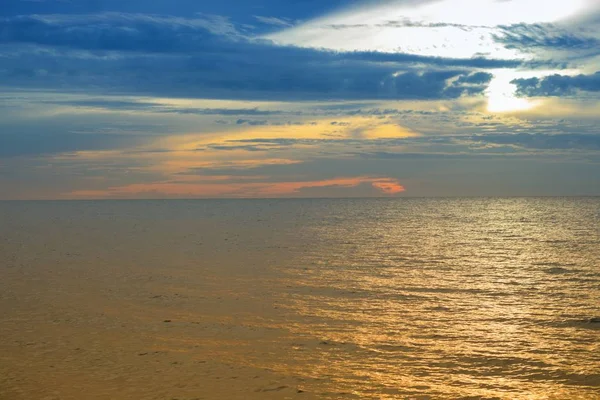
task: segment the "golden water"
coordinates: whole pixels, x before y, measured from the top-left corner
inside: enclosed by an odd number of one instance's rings
[[[251,399],[255,398],[478,399],[599,399],[600,395],[600,198],[492,198],[488,199],[443,199],[49,202],[0,202],[0,399]]]

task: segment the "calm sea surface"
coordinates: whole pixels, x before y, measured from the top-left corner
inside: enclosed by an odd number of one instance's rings
[[[0,202],[0,399],[221,399],[235,398],[480,399],[600,399],[600,198],[484,198],[474,199],[244,200],[49,202]]]

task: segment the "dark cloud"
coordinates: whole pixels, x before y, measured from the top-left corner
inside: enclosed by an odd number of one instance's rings
[[[584,134],[545,134],[539,133],[535,134],[521,133],[513,134],[498,135],[492,134],[473,136],[469,139],[475,142],[488,143],[520,147],[528,149],[549,150],[579,150],[600,151],[600,135]]]
[[[123,51],[168,53],[216,50],[221,46],[226,46],[229,42],[218,38],[231,38],[230,45],[234,45],[236,39],[241,40],[243,37],[229,21],[221,17],[209,17],[192,19],[138,14],[105,13],[94,15],[66,16],[56,15],[42,16],[44,15],[20,16],[0,19],[0,43],[18,43],[65,47],[89,50]]]
[[[475,69],[490,67],[498,68],[518,66],[520,62],[511,60],[469,59],[450,59],[403,54],[392,54],[372,52],[338,52],[276,46],[269,42],[249,39],[242,35],[226,19],[214,17],[192,19],[111,13],[91,16],[31,16],[0,19],[0,52],[4,53],[3,67],[0,71],[0,79],[13,87],[42,88],[97,91],[119,94],[139,94],[190,97],[242,99],[427,99],[450,98],[481,93],[484,85],[474,86],[474,79],[482,79],[484,75],[474,75]]]
[[[561,96],[574,94],[578,91],[600,92],[600,71],[594,74],[588,75],[581,74],[574,76],[559,75],[557,74],[542,78],[517,79],[510,82],[517,86],[517,94],[524,96]]]
[[[488,84],[492,80],[493,76],[491,73],[483,72],[476,72],[469,75],[463,75],[458,79],[458,83],[473,84],[479,85]]]
[[[6,44],[15,43],[62,47],[92,51],[111,51],[180,54],[213,52],[222,57],[239,52],[253,52],[258,60],[265,55],[275,55],[292,57],[297,61],[315,61],[342,62],[348,60],[382,63],[418,63],[439,66],[482,68],[506,68],[517,67],[523,63],[519,60],[500,60],[483,58],[457,59],[401,53],[385,53],[370,51],[340,52],[276,46],[268,40],[251,39],[239,31],[228,19],[217,16],[206,16],[190,19],[156,15],[111,13],[93,15],[67,16],[47,16],[31,15],[0,19],[0,43]]]
[[[354,52],[334,53],[346,59],[373,62],[408,63],[428,64],[437,66],[456,67],[485,68],[511,68],[520,66],[524,64],[521,60],[508,60],[492,59],[481,57],[476,57],[467,59],[455,58],[448,58],[428,56],[422,56],[414,54],[400,53],[390,53],[366,51],[356,51]]]
[[[571,32],[552,24],[526,24],[522,23],[508,26],[500,26],[502,34],[494,35],[494,40],[510,49],[517,49],[521,51],[528,51],[539,48],[572,50],[591,49],[598,49],[600,46],[600,40],[590,37],[585,36],[583,33]]]
[[[270,123],[268,121],[264,120],[254,120],[242,119],[238,119],[236,122],[237,125],[243,125],[258,126],[262,126],[267,125]]]

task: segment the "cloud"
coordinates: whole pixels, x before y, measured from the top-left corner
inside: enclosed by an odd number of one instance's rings
[[[425,99],[452,98],[483,93],[484,87],[472,87],[473,82],[466,82],[466,77],[482,68],[506,68],[520,65],[519,61],[478,58],[468,59],[454,59],[413,55],[400,53],[391,54],[374,52],[340,52],[277,46],[268,41],[248,38],[223,18],[207,17],[192,19],[134,14],[107,13],[98,15],[64,16],[54,15],[0,18],[0,55],[3,60],[0,79],[12,87],[98,91],[104,93],[230,99],[291,99],[296,100],[325,99]],[[199,112],[189,108],[188,113]]]
[[[201,115],[236,116],[269,116],[285,114],[282,110],[262,110],[257,107],[251,108],[210,108],[196,107],[198,108],[176,106],[158,102],[148,101],[118,100],[96,98],[91,99],[65,100],[41,100],[40,103],[62,106],[70,106],[80,108],[84,108],[101,109],[113,111],[144,111],[158,113],[192,114]],[[300,113],[287,112],[286,114],[298,114]]]
[[[524,133],[518,133],[516,134],[510,134],[500,135],[492,134],[471,136],[470,140],[475,142],[514,146],[530,149],[547,150],[575,150],[600,151],[600,135],[570,133],[572,134],[546,134],[538,133],[534,134]]]
[[[71,132],[62,132],[55,128],[50,128],[44,129],[40,127],[36,132],[23,132],[18,129],[11,129],[9,132],[0,134],[0,158],[39,155],[45,155],[70,152],[82,150],[110,150],[138,144],[147,139],[139,136],[123,134],[84,133],[86,134]]]
[[[228,43],[220,39],[241,40],[245,37],[224,17],[212,16],[190,19],[169,16],[117,13],[104,13],[88,15],[37,15],[0,18],[0,43],[16,43],[66,47],[89,50],[153,52],[166,52],[170,53],[207,50]]]
[[[254,16],[255,19],[264,24],[280,27],[292,27],[293,23],[286,19],[282,18],[272,17],[258,16]]]
[[[374,196],[393,195],[403,192],[404,188],[396,179],[364,176],[352,177],[344,177],[320,180],[264,182],[230,182],[238,178],[233,177],[223,180],[200,176],[194,181],[165,181],[145,183],[139,183],[122,186],[111,187],[105,190],[75,190],[68,194],[70,197],[81,198],[106,198],[183,197],[198,197],[202,198],[219,197],[247,198],[258,197],[330,197],[340,195],[340,189],[344,197],[352,194]],[[364,189],[357,192],[352,190],[358,188]],[[373,190],[364,190],[365,186]]]
[[[243,125],[258,126],[262,126],[267,125],[270,123],[268,121],[264,120],[254,120],[242,119],[238,119],[236,122],[237,125]]]
[[[385,159],[403,158],[407,159],[416,158],[452,158],[479,155],[485,150],[487,145],[493,145],[492,149],[495,154],[514,154],[518,149],[527,150],[567,150],[600,151],[600,134],[560,133],[487,133],[485,134],[474,134],[386,138],[312,138],[308,139],[288,138],[261,138],[229,140],[219,145],[208,145],[213,150],[229,150],[236,149],[257,150],[280,149],[309,146],[326,148],[336,145],[347,149],[352,155],[370,158]],[[399,147],[403,148],[402,152],[393,152],[385,149]],[[552,125],[545,128],[539,127],[535,130],[550,130]],[[362,149],[359,153],[355,150],[358,145]],[[497,146],[504,146],[500,150]]]
[[[512,25],[499,27],[501,32],[493,35],[494,39],[499,43],[510,49],[517,49],[524,52],[529,52],[533,49],[537,49],[541,48],[548,49],[568,50],[569,51],[591,49],[597,49],[600,45],[600,40],[594,37],[590,37],[580,32],[574,32],[558,26],[554,24],[529,24],[521,23]]]
[[[510,82],[517,86],[517,94],[524,96],[562,96],[575,94],[579,91],[600,92],[600,70],[594,74],[588,75],[581,74],[574,76],[569,76],[556,74],[541,78],[517,79]]]
[[[485,72],[476,72],[469,75],[464,75],[459,78],[457,82],[459,83],[480,85],[487,84],[492,80],[493,74]]]
[[[271,33],[267,37],[284,44],[349,51],[354,50],[377,50],[391,53],[403,51],[417,54],[468,58],[483,54],[492,54],[496,57],[507,59],[516,58],[527,59],[520,48],[505,46],[502,40],[502,28],[512,24],[526,23],[534,25],[561,21],[590,10],[592,0],[574,0],[568,4],[560,1],[528,0],[501,1],[497,0],[439,0],[435,1],[401,2],[372,2],[369,6],[351,7],[318,17],[279,32]],[[469,12],[457,12],[466,8]]]
[[[223,145],[213,144],[206,146],[206,150],[207,149],[219,151],[235,151],[240,150],[253,152],[254,151],[267,151],[281,148],[280,146],[270,145],[269,144],[263,145]]]
[[[264,52],[295,57],[299,61],[319,60],[332,62],[346,60],[373,62],[406,63],[419,63],[440,66],[456,66],[478,68],[512,68],[522,64],[522,60],[488,59],[483,57],[461,58],[449,58],[411,54],[399,52],[355,51],[346,52],[309,49],[292,46],[278,46],[269,40],[253,38],[240,32],[227,18],[216,16],[206,16],[190,19],[169,16],[119,13],[104,13],[88,15],[35,15],[0,18],[0,44],[26,44],[68,48],[92,51],[113,51],[178,54],[203,53],[213,51],[222,56],[240,51],[257,51],[260,58]]]
[[[428,64],[437,66],[456,67],[483,68],[514,68],[525,64],[522,60],[508,60],[485,58],[486,57],[457,58],[430,56],[398,52],[357,51],[339,52],[329,52],[321,50],[322,54],[335,54],[347,59],[370,62],[405,63],[409,63]]]

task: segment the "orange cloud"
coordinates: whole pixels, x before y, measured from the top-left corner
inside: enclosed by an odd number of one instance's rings
[[[270,197],[292,197],[299,194],[302,189],[324,188],[323,194],[326,198],[328,188],[355,188],[360,185],[369,184],[381,194],[386,195],[391,195],[403,192],[404,188],[396,179],[390,178],[364,177],[337,178],[333,179],[306,181],[274,182],[244,182],[226,183],[228,177],[198,177],[196,182],[189,182],[189,178],[182,182],[170,181],[134,184],[109,188],[105,190],[82,190],[71,192],[70,196],[77,198],[128,198],[151,197],[199,197],[203,198],[226,197],[247,197],[251,198]],[[254,177],[258,179],[263,177]]]
[[[253,126],[234,126],[229,130],[210,133],[188,133],[161,138],[154,142],[151,146],[168,148],[172,150],[189,151],[204,147],[209,144],[226,144],[237,140],[290,138],[299,139],[319,139],[335,137],[340,138],[367,139],[390,138],[403,138],[420,136],[419,134],[408,128],[377,117],[363,117],[355,116],[333,119],[320,119],[302,124]]]
[[[395,194],[403,192],[406,189],[395,180],[382,180],[378,181],[372,182],[372,186],[380,190],[384,193],[389,194]]]
[[[344,187],[348,188],[355,187],[361,184],[369,183],[375,188],[386,194],[392,194],[404,191],[404,188],[395,179],[387,178],[355,177],[350,178],[339,178],[326,180],[291,182],[283,182],[275,183],[267,187],[263,188],[261,194],[266,195],[287,195],[297,193],[302,189],[311,188],[338,187]],[[395,191],[390,191],[383,187],[390,187],[394,185]]]
[[[305,121],[303,125],[231,126],[229,130],[209,133],[192,133],[161,136],[142,145],[120,150],[79,151],[54,157],[59,162],[88,164],[93,163],[97,169],[105,168],[114,169],[114,165],[128,165],[127,172],[148,173],[161,176],[157,179],[164,183],[154,183],[162,193],[168,188],[168,193],[190,190],[189,196],[203,196],[205,190],[212,194],[212,189],[204,187],[206,182],[202,182],[204,188],[198,189],[193,187],[184,189],[164,186],[169,183],[181,184],[178,176],[189,173],[195,174],[203,170],[216,169],[242,169],[246,170],[266,166],[299,164],[326,156],[324,152],[318,150],[326,146],[329,153],[338,154],[340,158],[349,156],[348,152],[355,151],[356,143],[348,144],[346,139],[363,140],[419,136],[414,131],[378,117],[353,117],[320,119],[313,121]],[[277,145],[276,139],[312,139],[289,145]],[[398,193],[389,185],[379,184],[376,188],[385,194]],[[262,146],[243,145],[259,139]],[[271,146],[263,144],[271,138],[275,143]],[[278,190],[271,187],[265,190],[270,193]],[[93,196],[100,196],[100,193],[94,192]],[[396,152],[400,146],[394,146]],[[318,140],[327,139],[322,143]],[[118,188],[112,191],[119,192]]]

